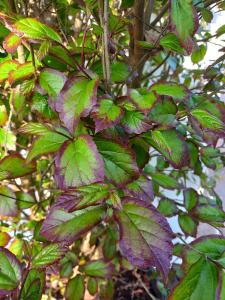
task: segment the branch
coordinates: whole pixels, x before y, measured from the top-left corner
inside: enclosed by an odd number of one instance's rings
[[[170,52],[169,52],[162,62],[150,72],[147,74],[143,76],[141,80],[145,80],[156,72],[167,60],[170,56]]]
[[[142,58],[144,54],[144,51],[137,42],[144,40],[144,26],[143,22],[144,16],[145,0],[135,0],[134,8],[133,9],[133,13],[136,17],[134,21],[133,27],[131,31],[131,37],[133,40],[133,49],[131,49],[131,56],[130,58],[132,67],[139,66],[138,70],[137,68],[138,77],[134,78],[132,85],[133,87],[137,87],[139,84],[139,78],[138,78],[141,73],[143,68],[144,62],[143,63],[139,65],[139,63]]]

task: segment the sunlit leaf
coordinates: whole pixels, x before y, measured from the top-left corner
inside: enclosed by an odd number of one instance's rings
[[[16,216],[18,213],[18,211],[16,203],[16,196],[14,192],[9,188],[5,186],[0,186],[0,216]]]

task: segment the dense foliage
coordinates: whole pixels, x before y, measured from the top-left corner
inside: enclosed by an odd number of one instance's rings
[[[211,39],[225,34],[225,25],[218,28],[215,34],[210,32],[208,25],[218,11],[225,10],[224,1],[194,0],[124,0],[120,1],[100,0],[38,0],[0,0],[0,39],[2,47],[0,54],[0,157],[0,298],[25,300],[54,299],[82,300],[88,293],[98,299],[116,299],[114,286],[118,275],[125,270],[133,270],[149,298],[177,300],[225,300],[225,239],[222,233],[225,217],[221,200],[215,191],[215,179],[209,176],[209,169],[216,170],[225,166],[223,147],[225,134],[225,105],[221,100],[225,85],[223,47],[220,56],[204,70],[199,63],[204,59]],[[217,229],[218,234],[196,238],[199,223],[206,223]],[[175,216],[182,231],[173,233],[167,219]],[[196,68],[189,70],[184,68],[184,60],[189,55]],[[139,271],[144,270],[148,286],[141,279]]]

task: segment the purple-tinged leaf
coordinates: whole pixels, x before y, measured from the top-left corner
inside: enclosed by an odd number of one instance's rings
[[[16,203],[16,196],[14,192],[10,189],[9,188],[4,186],[0,186],[0,216],[17,216],[18,212],[18,209]]]
[[[104,278],[111,278],[113,274],[114,270],[114,265],[113,267],[112,263],[105,262],[104,260],[100,259],[99,260],[95,260],[91,261],[84,265],[79,268],[81,272],[83,272],[88,276]]]
[[[72,134],[76,127],[81,117],[87,117],[96,103],[97,97],[96,99],[97,92],[98,80],[96,79],[90,80],[80,76],[81,77],[74,77],[67,80],[63,88],[56,101],[55,106],[56,109],[59,113],[60,118]]]
[[[0,65],[0,83],[4,81],[9,78],[8,77],[10,72],[15,70],[19,67],[19,63],[16,61],[12,60],[8,60],[6,61],[1,64]]]
[[[115,216],[120,228],[121,235],[120,246],[123,255],[134,265],[140,268],[148,268],[152,266],[156,267],[161,273],[165,281],[166,281],[170,265],[170,261],[172,254],[172,232],[166,220],[152,205],[137,199],[126,197],[123,202],[123,210],[115,212]]]
[[[80,238],[81,235],[89,231],[93,227],[99,223],[104,217],[105,213],[105,209],[101,206],[94,206],[96,207],[91,207],[76,211],[72,213],[68,213],[63,210],[52,209],[49,214],[43,223],[40,233],[48,240],[54,242],[60,242],[71,243]]]
[[[154,196],[152,184],[151,180],[146,177],[147,176],[141,175],[138,179],[127,185],[125,189],[127,196],[130,196],[139,199],[148,203],[154,200]]]
[[[59,244],[55,243],[46,246],[39,251],[32,259],[32,261],[31,263],[33,268],[46,268],[47,266],[52,264],[59,260],[66,250],[66,248]]]
[[[139,172],[134,156],[133,152],[128,148],[122,144],[111,140],[105,139],[96,139],[95,141],[99,151],[104,161],[105,167],[105,175],[107,179],[115,184],[120,187],[122,187],[126,184],[133,181],[139,176]]]
[[[104,168],[103,161],[99,153],[95,144],[92,139],[89,135],[81,135],[74,141],[66,141],[62,146],[56,157],[55,163],[56,167],[55,177],[59,188],[64,189],[72,188],[90,184],[97,182],[100,182],[104,180]]]
[[[134,133],[136,134],[140,134],[147,131],[152,127],[150,124],[150,122],[141,112],[137,111],[126,111],[124,116],[121,122],[122,127],[124,128],[126,132],[130,134]]]
[[[7,172],[6,176],[3,178],[1,179],[9,179],[21,177],[25,176],[35,171],[36,169],[36,163],[34,162],[27,163],[25,159],[23,158],[18,154],[12,154],[7,156],[0,161],[0,172]]]
[[[92,118],[94,119],[95,125],[95,131],[98,132],[111,127],[117,124],[118,124],[122,117],[123,113],[122,109],[118,106],[110,99],[101,99],[99,103],[94,109],[92,113]]]
[[[0,247],[0,296],[5,295],[7,295],[18,287],[22,279],[22,266],[14,254],[13,254],[8,250],[2,247]]]
[[[150,91],[140,91],[136,89],[131,89],[130,92],[130,98],[133,103],[136,107],[136,108],[145,114],[149,113],[152,108],[157,101],[158,100],[157,97],[154,92]]]
[[[3,43],[3,48],[9,53],[14,53],[17,49],[20,44],[21,44],[22,40],[21,38],[13,33],[10,33],[5,39]]]
[[[170,0],[171,4],[171,18],[172,28],[175,33],[186,50],[189,55],[192,51],[193,46],[193,42],[192,37],[198,28],[198,16],[194,6],[191,1],[187,0]]]
[[[45,90],[48,94],[50,98],[49,97],[48,102],[52,109],[55,109],[55,104],[57,97],[62,89],[66,81],[66,77],[63,73],[53,69],[45,68],[40,74],[39,81],[41,88]]]
[[[68,212],[71,212],[75,210],[102,203],[102,202],[108,198],[109,194],[109,186],[103,183],[95,183],[97,184],[93,184],[80,187],[62,194],[59,197],[53,205],[54,209],[63,209]]]
[[[147,142],[148,142],[164,156],[171,164],[174,168],[178,168],[178,169],[188,165],[189,163],[189,157],[188,148],[186,143],[184,139],[176,130],[172,129],[168,130],[155,130],[150,133],[150,135],[145,135]]]

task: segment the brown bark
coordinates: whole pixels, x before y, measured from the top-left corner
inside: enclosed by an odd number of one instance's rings
[[[143,20],[145,19],[144,16],[145,0],[135,0],[135,2],[133,10],[133,15],[134,15],[132,28],[130,31],[131,36],[131,40],[130,47],[134,47],[130,49],[130,63],[132,67],[137,73],[137,77],[135,77],[132,81],[132,87],[138,87],[139,85],[139,76],[141,75],[144,64],[145,61],[142,61],[143,56],[144,54],[144,50],[139,46],[138,42],[144,40],[144,24]]]

